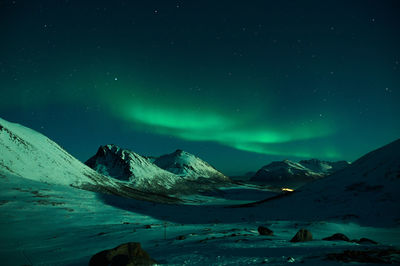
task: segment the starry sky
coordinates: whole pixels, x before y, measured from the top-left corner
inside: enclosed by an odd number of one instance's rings
[[[236,175],[257,169],[273,160],[318,158],[329,160],[354,160],[365,153],[400,137],[400,1],[394,1],[188,1],[122,1],[40,0],[4,1],[0,2],[0,116],[7,120],[20,123],[47,135],[83,162],[95,153],[99,145],[113,143],[141,154],[158,156],[180,148],[199,156],[227,174]]]

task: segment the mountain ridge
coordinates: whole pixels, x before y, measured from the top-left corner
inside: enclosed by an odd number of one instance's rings
[[[0,117],[0,172],[17,176],[28,179],[50,184],[55,184],[69,186],[81,189],[133,198],[143,200],[156,201],[160,201],[168,203],[177,202],[178,200],[167,196],[154,193],[145,193],[113,179],[98,173],[82,163],[67,152],[56,143],[40,133],[29,128],[16,123],[8,122]]]
[[[302,160],[298,162],[294,162],[289,160],[278,161],[274,161],[264,166],[256,172],[250,180],[252,181],[265,183],[278,186],[288,186],[294,188],[299,187],[307,183],[327,176],[348,166],[350,164],[345,161],[330,162],[317,159],[310,159],[308,160]]]

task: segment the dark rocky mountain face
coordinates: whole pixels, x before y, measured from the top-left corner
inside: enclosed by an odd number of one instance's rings
[[[85,162],[86,165],[100,173],[117,179],[125,181],[129,181],[131,176],[134,175],[130,169],[130,164],[126,157],[123,153],[122,149],[114,145],[106,145],[104,146],[100,146],[96,154]]]

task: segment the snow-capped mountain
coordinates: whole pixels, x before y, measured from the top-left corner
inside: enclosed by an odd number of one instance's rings
[[[119,180],[128,182],[133,186],[144,190],[159,191],[164,191],[169,190],[179,182],[180,182],[182,178],[174,174],[160,168],[151,162],[151,160],[131,151],[119,147],[115,145],[103,145],[105,146],[100,146],[96,154],[85,162],[85,164],[101,174],[115,178]]]
[[[140,199],[155,200],[160,197],[168,201],[168,198],[157,195],[150,195],[134,189],[121,182],[98,173],[82,163],[67,152],[54,142],[45,136],[33,130],[18,124],[9,122],[0,118],[0,174],[5,175],[11,174],[25,178],[50,184],[57,184],[71,186],[84,189],[103,192]]]
[[[189,180],[195,180],[201,178],[211,179],[215,181],[219,181],[226,182],[230,179],[224,175],[209,164],[198,157],[185,151],[179,150],[179,149],[174,152],[170,154],[164,155],[157,158],[154,162],[154,164],[163,169]]]
[[[400,139],[389,144],[366,154],[344,169],[324,178],[306,185],[292,195],[279,201],[280,205],[285,214],[299,215],[299,218],[303,216],[310,220],[319,217],[336,218],[341,219],[352,218],[356,218],[364,222],[372,221],[371,222],[384,224],[391,223],[399,223],[400,219]],[[296,210],[292,209],[293,202],[301,202],[301,206],[296,206]],[[285,205],[289,207],[284,208]]]
[[[174,153],[162,156],[158,158],[152,157],[145,157],[129,150],[123,149],[115,145],[105,145],[100,147],[95,155],[84,163],[101,174],[123,181],[136,188],[143,190],[171,193],[188,193],[197,189],[202,190],[222,182],[229,182],[229,179],[210,165],[199,158],[186,152],[178,150]]]
[[[85,184],[89,184],[93,185],[97,183],[91,176],[98,178],[98,174],[84,165],[69,154],[58,145],[40,133],[18,124],[8,122],[0,118],[0,145],[1,149],[0,158],[0,167],[4,170],[22,177],[43,182],[79,186]]]
[[[314,172],[324,174],[331,174],[338,171],[343,169],[348,166],[349,166],[350,163],[346,161],[337,161],[335,162],[325,161],[317,159],[312,159],[308,160],[302,160],[298,163]]]
[[[251,181],[262,182],[277,186],[286,186],[296,188],[309,182],[323,177],[342,169],[350,164],[344,161],[332,162],[323,161],[316,159],[312,159],[310,160],[304,160],[299,162],[295,162],[288,160],[273,162],[263,167],[259,170],[256,173],[251,179]]]

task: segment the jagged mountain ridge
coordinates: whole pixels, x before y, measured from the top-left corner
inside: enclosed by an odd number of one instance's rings
[[[343,161],[333,162],[323,161],[316,159],[311,159],[309,160],[303,160],[299,162],[294,162],[289,160],[279,161],[274,161],[258,170],[255,175],[251,179],[251,181],[268,183],[273,185],[282,186],[288,186],[296,188],[309,182],[326,176],[344,168],[348,166],[349,162]]]
[[[159,157],[145,157],[127,149],[123,149],[113,144],[100,146],[96,154],[85,162],[85,164],[100,173],[128,183],[134,187],[143,190],[155,190],[170,193],[188,193],[197,189],[201,190],[224,182],[229,182],[229,179],[199,158],[183,151],[178,154],[175,153]],[[155,164],[156,160],[166,168],[165,170]]]
[[[228,177],[227,177],[217,170],[212,166],[198,157],[185,151],[177,149],[175,152],[161,156],[155,159],[154,164],[165,170],[187,179],[195,180],[199,178],[199,177],[222,181],[229,181]]]
[[[96,154],[84,163],[99,173],[130,183],[135,187],[142,189],[150,190],[155,188],[168,190],[181,181],[180,177],[162,169],[152,163],[149,159],[131,151],[119,147],[116,145],[110,144],[108,145],[100,146]]]
[[[151,193],[144,193],[126,185],[116,180],[98,173],[82,163],[67,152],[57,144],[42,134],[19,124],[9,122],[0,118],[0,174],[16,176],[50,184],[55,184],[71,186],[78,188],[114,194],[121,196],[153,201],[176,202],[173,198],[163,196]]]

